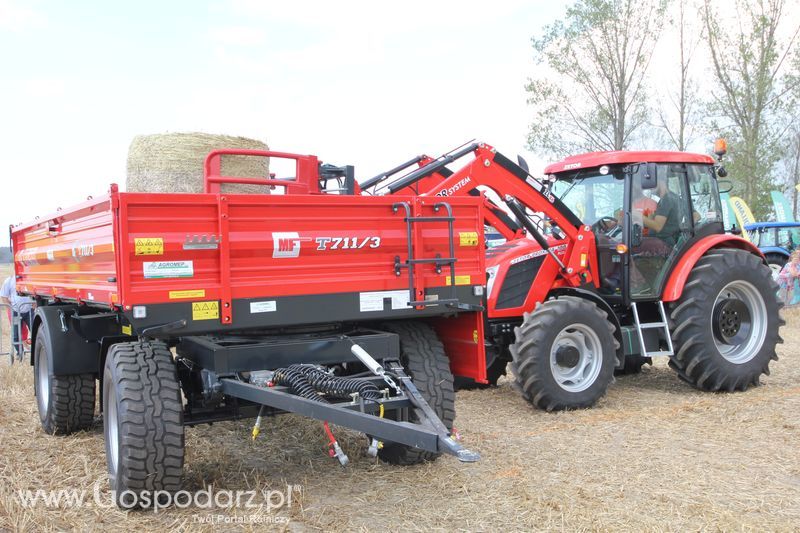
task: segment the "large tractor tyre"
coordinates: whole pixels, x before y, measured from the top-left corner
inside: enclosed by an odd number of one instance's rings
[[[701,258],[691,272],[680,299],[671,306],[672,334],[675,355],[670,358],[670,366],[685,380],[699,389],[710,391],[723,391],[745,390],[751,385],[758,385],[761,374],[768,374],[770,361],[777,358],[775,347],[780,342],[779,329],[784,323],[779,314],[782,305],[776,297],[778,287],[772,278],[770,269],[755,255],[741,250],[716,250]]]
[[[591,407],[604,395],[613,378],[619,344],[614,336],[614,328],[606,313],[595,304],[582,298],[565,296],[538,304],[534,312],[525,314],[523,324],[515,329],[516,343],[511,346],[514,386],[526,400],[537,407],[549,411]]]
[[[783,268],[788,261],[788,257],[784,255],[777,253],[767,253],[765,255],[768,265],[772,271],[773,278],[776,278]]]
[[[95,376],[91,374],[63,375],[52,375],[49,357],[57,357],[57,352],[45,327],[40,327],[36,339],[34,358],[34,386],[41,425],[45,433],[64,435],[91,427],[94,419],[95,399]]]
[[[164,343],[155,340],[115,344],[109,351],[104,369],[103,384],[103,402],[105,443],[110,487],[115,493],[117,506],[128,508],[146,505],[145,497],[153,498],[157,491],[180,491],[184,458],[184,434],[181,396],[172,354]]]
[[[473,379],[459,376],[455,376],[454,381],[454,387],[455,391],[464,390],[484,389],[496,386],[500,378],[507,374],[507,367],[511,356],[507,346],[492,348],[490,357],[490,350],[487,350],[487,384],[478,383]]]
[[[455,414],[455,395],[453,385],[453,376],[450,370],[449,361],[442,344],[433,328],[426,324],[415,322],[392,322],[384,325],[383,329],[398,334],[400,342],[400,360],[406,371],[421,394],[448,429],[452,430]],[[394,442],[385,442],[383,448],[379,450],[379,458],[391,464],[400,465],[410,465],[435,460],[440,454],[425,451]],[[417,421],[412,414],[412,421]]]

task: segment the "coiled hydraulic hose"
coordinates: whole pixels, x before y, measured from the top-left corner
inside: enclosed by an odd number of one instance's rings
[[[325,399],[320,396],[303,373],[290,367],[277,369],[273,374],[272,381],[275,385],[288,386],[292,393],[307,399],[327,403]]]
[[[371,382],[364,380],[331,375],[312,365],[294,364],[286,368],[277,369],[274,373],[272,379],[274,384],[289,387],[293,393],[305,398],[322,402],[327,402],[319,393],[342,399],[349,399],[353,393],[357,393],[367,401],[376,401],[382,398],[382,394],[376,385]]]

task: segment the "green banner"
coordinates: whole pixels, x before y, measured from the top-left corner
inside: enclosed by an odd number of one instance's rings
[[[784,192],[772,190],[771,195],[775,213],[776,221],[781,222],[795,222],[791,205],[783,193]],[[796,229],[791,229],[792,242],[796,243],[800,242],[800,230]],[[779,243],[782,239],[780,234],[778,237]]]
[[[792,212],[792,209],[790,204],[782,192],[773,190],[770,194],[772,198],[776,219],[774,220],[781,222],[795,222]]]

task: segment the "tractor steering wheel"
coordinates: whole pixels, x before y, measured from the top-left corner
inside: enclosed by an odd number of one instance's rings
[[[618,226],[618,222],[616,218],[608,216],[603,216],[598,219],[592,226],[595,232],[601,231],[605,234],[607,234],[614,230]]]

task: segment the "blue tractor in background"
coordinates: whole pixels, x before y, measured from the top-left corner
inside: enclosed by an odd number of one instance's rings
[[[763,252],[776,277],[787,261],[790,254],[800,243],[800,222],[784,222],[761,222],[744,225],[744,228],[747,232],[751,241]]]

